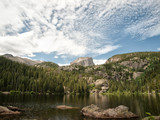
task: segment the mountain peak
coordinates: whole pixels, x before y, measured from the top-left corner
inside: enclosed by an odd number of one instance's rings
[[[79,58],[78,58],[74,61],[69,64],[74,65],[88,66],[92,66],[95,65],[93,61],[92,57],[81,57]]]

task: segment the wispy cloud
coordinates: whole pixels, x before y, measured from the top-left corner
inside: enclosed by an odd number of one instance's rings
[[[160,0],[129,0],[122,0],[118,1],[112,0],[70,0],[30,0],[25,1],[19,0],[14,1],[10,0],[2,0],[0,3],[0,12],[1,16],[0,23],[0,54],[9,53],[14,55],[29,56],[34,56],[34,53],[42,52],[45,53],[51,53],[53,52],[60,56],[75,56],[96,55],[105,54],[118,48],[122,45],[117,44],[113,36],[123,31],[123,34],[129,34],[133,36],[141,36],[141,39],[143,39],[154,36],[160,34]]]
[[[120,47],[119,45],[114,45],[116,46],[110,45],[105,45],[107,46],[102,46],[102,48],[99,48],[93,51],[93,53],[101,55],[102,54],[104,54],[114,50]]]
[[[158,51],[160,51],[160,48],[157,48]]]

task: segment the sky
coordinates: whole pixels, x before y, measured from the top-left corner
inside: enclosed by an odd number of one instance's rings
[[[54,62],[60,65],[67,65],[71,62],[79,57],[92,57],[96,65],[97,64],[103,64],[109,58],[114,55],[119,54],[134,52],[147,51],[160,51],[160,0],[0,0],[0,55],[7,54],[11,54],[15,56],[25,57],[36,60],[49,61]]]

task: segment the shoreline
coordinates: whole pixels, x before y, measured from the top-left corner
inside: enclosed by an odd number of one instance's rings
[[[0,94],[7,95],[11,94],[12,95],[20,94],[23,95],[30,95],[34,94],[39,95],[83,95],[87,94],[94,95],[105,95],[103,96],[112,95],[160,95],[160,93],[152,93],[142,92],[144,93],[140,92],[135,92],[137,93],[129,92],[113,92],[99,93],[82,93],[84,94],[78,93],[73,93],[69,94],[63,93],[38,93],[31,91],[22,92],[20,91],[0,91]]]

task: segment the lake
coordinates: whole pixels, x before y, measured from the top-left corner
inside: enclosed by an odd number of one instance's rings
[[[9,105],[14,106],[21,108],[25,110],[26,111],[19,116],[14,116],[6,118],[0,118],[0,120],[95,120],[90,118],[85,118],[85,117],[81,115],[80,111],[82,107],[87,106],[85,105],[95,104],[102,108],[106,109],[107,108],[116,107],[119,105],[124,105],[128,106],[130,110],[140,116],[138,120],[146,116],[145,112],[149,112],[153,115],[159,115],[160,113],[160,95],[108,95],[104,96],[100,95],[84,95],[82,96],[78,95],[74,96],[64,95],[65,96],[59,95],[2,95],[1,93],[0,98],[0,105],[7,106]],[[74,107],[79,107],[80,109],[61,110],[54,108],[58,105],[68,105]]]

